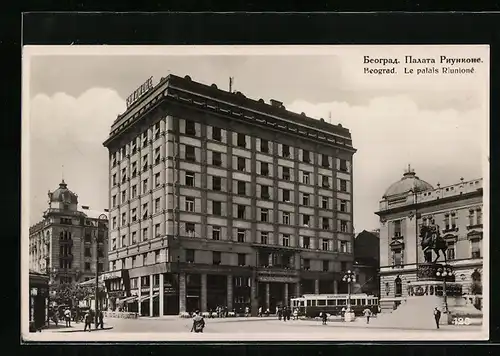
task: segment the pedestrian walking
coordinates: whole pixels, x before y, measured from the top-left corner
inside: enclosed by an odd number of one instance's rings
[[[98,324],[96,325],[96,329],[100,326],[101,329],[103,329],[103,314],[102,310],[99,310],[98,313]]]
[[[261,317],[262,317],[262,307],[259,307],[258,312],[258,316]]]
[[[245,307],[245,316],[248,317],[250,316],[250,309],[247,305],[247,307]]]
[[[193,319],[193,323],[192,327],[191,332],[199,333],[203,333],[203,330],[205,326],[205,322],[203,316],[200,315],[199,311],[196,311]]]
[[[435,307],[434,312],[434,317],[436,324],[437,329],[439,329],[439,323],[441,315],[441,311],[437,308],[439,307]]]
[[[66,324],[66,327],[71,327],[71,312],[69,308],[66,308],[64,312],[64,316]]]
[[[84,331],[87,331],[87,327],[89,332],[91,331],[92,316],[90,311],[91,310],[87,311],[84,317],[85,326],[84,327]]]
[[[298,320],[298,310],[296,307],[293,312],[294,318],[294,320]]]
[[[366,323],[369,324],[370,317],[372,316],[372,313],[370,309],[369,308],[365,308],[363,311],[363,313],[366,318]]]
[[[327,325],[327,314],[324,310],[321,314],[322,321],[322,325]]]
[[[282,310],[283,309],[279,308],[277,309],[278,319],[279,320],[281,321],[282,317]]]

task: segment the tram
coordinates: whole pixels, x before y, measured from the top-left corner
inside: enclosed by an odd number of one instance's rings
[[[291,304],[292,310],[298,309],[298,314],[308,317],[318,317],[322,311],[334,315],[341,315],[343,309],[346,309],[350,299],[351,308],[357,316],[363,315],[363,311],[368,308],[374,314],[378,313],[379,302],[378,297],[363,293],[361,294],[350,294],[350,298],[348,294],[308,294],[301,297],[291,299]]]

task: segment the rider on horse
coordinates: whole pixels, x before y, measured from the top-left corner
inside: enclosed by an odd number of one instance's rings
[[[433,220],[432,218],[431,223],[429,226],[423,225],[420,230],[421,243],[421,247],[425,257],[426,262],[432,262],[432,256],[428,253],[432,250],[434,250],[437,256],[433,262],[436,263],[440,256],[440,252],[442,251],[446,261],[446,254],[445,252],[447,248],[446,243],[440,234],[439,226],[435,224],[434,218]]]

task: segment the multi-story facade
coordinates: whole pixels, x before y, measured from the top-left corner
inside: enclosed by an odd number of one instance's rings
[[[379,269],[380,265],[379,261],[380,257],[379,246],[380,248],[379,235],[380,231],[369,231],[363,230],[362,232],[356,235],[354,242],[354,270],[357,275],[354,292],[358,292],[365,293],[370,295],[379,296]]]
[[[110,272],[106,277],[108,288],[118,303],[126,303],[141,314],[155,316],[196,310],[207,311],[218,306],[239,310],[250,307],[254,314],[259,307],[274,309],[278,304],[287,304],[290,297],[306,293],[331,293],[348,289],[341,283],[342,271],[352,267],[353,216],[352,211],[352,158],[355,152],[348,129],[287,111],[280,102],[271,99],[271,104],[246,98],[243,94],[224,91],[192,81],[188,76],[182,78],[170,74],[144,94],[117,118],[104,145],[109,149],[110,209]]]
[[[96,266],[101,271],[105,271],[108,265],[107,256],[107,246],[106,239],[108,231],[107,212],[101,212],[90,210],[87,206],[82,206],[82,210],[78,210],[78,196],[67,188],[67,184],[63,180],[55,191],[48,193],[49,199],[49,205],[43,216],[43,220],[29,228],[29,258],[30,270],[50,275],[50,283],[77,283],[92,279],[95,275]]]
[[[483,225],[482,214],[483,196],[482,179],[467,181],[461,179],[459,183],[443,187],[437,184],[437,188],[418,178],[410,167],[401,180],[393,184],[388,188],[380,202],[380,210],[376,213],[380,218],[380,274],[381,308],[387,310],[393,310],[407,295],[407,284],[416,280],[416,265],[425,261],[420,245],[419,231],[422,224],[428,224],[433,220],[439,226],[441,235],[446,240],[448,248],[446,254],[447,261],[454,269],[456,281],[463,284],[464,297],[472,301],[480,300],[483,262],[482,254],[483,248]],[[445,262],[442,254],[438,262]],[[432,260],[436,257],[433,252]]]

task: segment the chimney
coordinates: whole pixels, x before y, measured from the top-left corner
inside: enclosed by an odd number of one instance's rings
[[[283,103],[277,100],[273,99],[270,100],[271,106],[281,108],[283,107]]]

